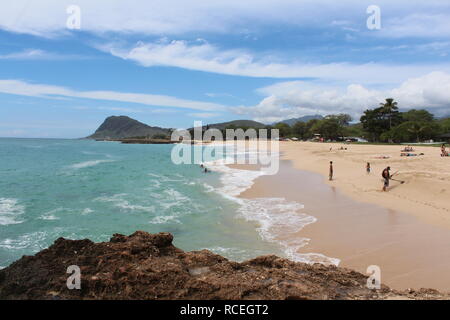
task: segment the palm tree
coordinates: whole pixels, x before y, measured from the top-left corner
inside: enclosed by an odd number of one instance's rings
[[[422,139],[427,132],[428,131],[429,132],[433,130],[431,125],[425,122],[411,122],[410,126],[408,129],[408,131],[415,135],[416,139],[416,142],[420,142],[420,139],[422,135]]]
[[[384,113],[388,115],[389,119],[389,129],[392,129],[392,118],[393,114],[398,112],[397,102],[396,101],[395,103],[393,98],[387,98],[385,103],[380,103],[380,107],[383,108]]]

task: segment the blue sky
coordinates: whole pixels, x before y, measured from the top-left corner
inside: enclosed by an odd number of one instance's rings
[[[440,116],[450,114],[450,3],[446,1],[354,1],[297,0],[199,1],[168,0],[164,1],[112,0],[82,1],[46,0],[36,1],[16,0],[3,6],[0,15],[0,136],[74,138],[90,135],[109,115],[127,115],[151,125],[180,128],[193,126],[194,119],[209,123],[238,119],[252,119],[268,123],[298,116],[347,112],[357,119],[365,109],[375,106],[386,97],[395,97],[402,109],[425,108]],[[366,11],[371,4],[380,7],[381,29],[369,31],[366,20],[372,15]],[[80,10],[80,29],[67,29],[67,21],[71,16],[66,8],[76,4]]]

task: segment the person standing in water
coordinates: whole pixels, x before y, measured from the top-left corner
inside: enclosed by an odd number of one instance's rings
[[[333,172],[334,174],[333,169],[333,163],[334,162],[330,161],[329,174],[329,181],[332,181],[333,179]]]
[[[383,170],[382,175],[382,176],[384,180],[383,191],[386,192],[388,187],[389,187],[389,180],[390,180],[392,176],[390,174],[390,168],[389,166]]]

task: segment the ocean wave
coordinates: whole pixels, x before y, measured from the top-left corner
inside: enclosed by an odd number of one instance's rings
[[[262,238],[267,241],[279,244],[288,258],[292,260],[307,263],[317,263],[338,265],[340,261],[339,259],[327,257],[321,254],[313,253],[302,254],[297,251],[311,241],[296,234],[307,225],[318,221],[315,217],[299,212],[305,206],[296,202],[289,202],[282,198],[270,198],[246,199],[237,197],[253,185],[255,180],[259,177],[267,174],[263,167],[258,170],[243,170],[230,167],[226,165],[230,163],[235,163],[236,159],[251,159],[255,160],[259,155],[258,150],[252,149],[242,152],[242,149],[230,147],[226,151],[227,154],[225,158],[205,163],[213,170],[222,173],[220,179],[222,186],[214,189],[225,197],[238,203],[240,207],[237,214],[248,221],[259,223],[257,230]],[[261,152],[265,153],[268,151],[264,150]]]
[[[265,172],[261,170],[257,171],[245,170],[230,168],[227,164],[228,160],[224,159],[205,163],[209,168],[214,171],[222,174],[220,178],[222,186],[215,188],[218,192],[225,196],[233,198],[236,197],[246,190],[250,188],[253,184],[255,179],[260,176],[265,175]]]
[[[17,199],[5,198],[0,198],[0,225],[4,225],[19,224],[23,222],[22,220],[19,220],[19,217],[25,213],[25,207],[22,205],[20,205]]]
[[[122,209],[126,211],[134,211],[155,212],[155,207],[153,206],[146,206],[130,204],[130,202],[123,198],[128,195],[126,194],[115,194],[117,195],[100,197],[99,197],[93,200],[95,201],[106,202],[111,202],[116,207]]]
[[[170,222],[181,223],[177,218],[175,215],[171,215],[167,216],[158,216],[149,221],[149,223],[154,224],[162,224],[166,223],[170,221]]]
[[[52,210],[45,213],[40,216],[39,219],[44,220],[59,220],[60,218],[55,215],[57,213],[66,210],[63,208],[59,208]]]
[[[91,161],[87,161],[78,163],[68,166],[68,168],[73,169],[81,169],[89,167],[95,166],[102,163],[114,162],[114,160],[89,160]]]
[[[169,187],[163,191],[167,196],[167,198],[175,202],[189,202],[190,200],[190,198],[184,195],[178,191],[174,189]]]
[[[81,213],[83,215],[87,215],[94,212],[95,211],[89,208],[85,208]]]
[[[61,218],[55,217],[57,216],[46,214],[48,215],[42,215],[40,218],[40,219],[45,220],[58,220]]]
[[[314,253],[299,253],[298,250],[308,244],[310,239],[302,237],[298,234],[304,227],[317,221],[315,217],[299,212],[304,206],[296,202],[289,202],[283,198],[259,198],[255,199],[242,199],[240,208],[238,209],[239,215],[248,221],[256,222],[259,226],[257,229],[262,238],[267,241],[279,244],[282,248],[288,258],[294,261],[309,263],[317,263],[338,265],[341,260]]]
[[[254,258],[256,256],[264,254],[264,252],[263,251],[259,252],[252,251],[250,252],[247,250],[237,248],[233,247],[227,247],[215,246],[217,247],[204,248],[202,249],[208,250],[215,253],[225,257],[234,261],[239,261],[237,262],[243,261]]]
[[[203,187],[205,188],[205,192],[209,193],[215,191],[215,188],[212,186],[206,183],[203,183]]]
[[[41,250],[47,247],[46,242],[48,235],[46,232],[34,232],[32,233],[24,234],[15,239],[8,238],[0,241],[0,248],[11,250],[19,250],[28,249],[34,252]]]

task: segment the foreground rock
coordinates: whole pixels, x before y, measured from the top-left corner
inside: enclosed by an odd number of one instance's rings
[[[366,288],[366,276],[354,271],[333,266],[311,265],[294,262],[274,256],[263,256],[241,263],[233,262],[206,250],[193,252],[185,252],[172,245],[173,236],[167,233],[153,234],[139,231],[129,236],[115,234],[110,242],[94,243],[89,240],[68,240],[60,238],[50,247],[33,256],[25,256],[10,266],[0,271],[0,299],[405,299],[445,299],[450,297],[429,289],[416,291],[397,292],[383,286],[381,290],[373,291]],[[69,290],[66,285],[67,279],[70,275],[65,272],[70,265],[78,265],[81,270],[81,290]]]

